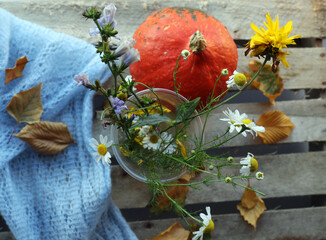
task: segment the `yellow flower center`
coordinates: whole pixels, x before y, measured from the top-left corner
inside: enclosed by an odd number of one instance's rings
[[[237,73],[237,75],[236,73],[234,77],[234,81],[238,86],[242,86],[246,84],[247,80],[245,75],[241,73]]]
[[[150,138],[150,142],[153,143],[157,143],[159,139],[157,135],[151,135]]]
[[[213,231],[214,229],[214,222],[211,220],[209,220],[209,223],[204,230],[204,233],[209,233]]]
[[[258,162],[255,158],[251,158],[250,163],[250,171],[252,172],[257,170],[258,168]]]
[[[241,121],[243,123],[248,125],[249,124],[252,122],[250,119],[245,119]]]
[[[103,156],[107,153],[107,147],[103,144],[99,144],[97,148],[98,153]]]

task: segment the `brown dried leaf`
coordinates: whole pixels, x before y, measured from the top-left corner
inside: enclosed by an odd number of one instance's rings
[[[279,111],[271,111],[265,113],[261,115],[257,121],[257,125],[262,126],[265,128],[265,132],[257,132],[258,134],[262,139],[264,144],[272,144],[282,140],[290,135],[292,130],[295,126],[291,121],[283,112]]]
[[[245,190],[240,203],[237,205],[237,209],[239,210],[241,215],[244,219],[246,221],[256,229],[256,227],[257,221],[260,216],[266,209],[266,207],[263,200],[257,196],[255,192],[249,189],[245,189]],[[250,185],[247,186],[250,187]]]
[[[38,122],[26,125],[19,133],[14,135],[27,143],[34,149],[39,152],[46,154],[55,154],[61,151],[66,148],[69,144],[73,142],[74,140],[69,131],[67,125],[60,123],[51,122],[45,121],[41,121],[43,122]]]
[[[38,121],[40,121],[40,117],[43,111],[43,109],[41,101],[41,88],[43,84],[44,83],[40,83],[40,84],[33,88],[26,91],[23,91],[18,93],[14,95],[10,102],[7,106],[7,112],[14,118],[15,118],[18,123],[25,122],[30,123]]]
[[[176,222],[167,229],[166,230],[155,237],[148,240],[187,240],[190,234],[190,231],[184,229],[180,223]]]
[[[14,67],[12,68],[6,69],[5,84],[7,84],[11,81],[17,78],[22,76],[22,71],[23,71],[25,66],[28,61],[26,56],[22,56],[24,57],[19,58],[16,62]]]

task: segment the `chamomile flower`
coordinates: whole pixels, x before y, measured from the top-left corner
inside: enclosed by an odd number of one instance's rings
[[[227,111],[223,111],[223,113],[229,118],[223,118],[219,120],[226,121],[230,124],[230,127],[229,132],[232,133],[235,129],[237,132],[241,132],[242,135],[246,137],[247,136],[246,132],[250,132],[254,137],[254,133],[255,133],[257,137],[257,132],[265,132],[265,128],[261,126],[258,126],[252,121],[248,118],[247,114],[243,113],[244,114],[240,114],[238,110],[235,110],[235,112],[232,112],[229,108]]]
[[[263,180],[264,178],[264,173],[259,171],[260,172],[255,173],[257,174],[255,175],[257,180]]]
[[[188,60],[186,59],[190,56],[190,52],[187,50],[182,50],[181,55],[183,56],[184,60]]]
[[[224,77],[225,76],[229,75],[228,69],[224,68],[226,69],[222,69],[221,73]]]
[[[202,213],[201,212],[200,216],[203,220],[203,226],[197,231],[193,232],[194,236],[192,239],[193,240],[199,240],[197,239],[203,240],[203,237],[204,233],[209,233],[213,231],[214,229],[214,223],[211,218],[211,215],[210,208],[208,205],[206,208],[207,215],[206,215]]]
[[[256,171],[258,167],[258,161],[255,159],[253,154],[248,152],[247,157],[241,159],[240,164],[242,164],[242,166],[240,170],[241,175],[243,176],[247,176],[251,173],[250,172]]]
[[[173,138],[172,135],[167,133],[168,132],[164,132],[161,134],[161,138],[163,142],[161,148],[163,150],[163,154],[171,154],[175,152],[176,150],[176,145],[170,142],[174,139]]]
[[[90,143],[90,146],[96,151],[92,154],[95,156],[96,156],[96,162],[100,162],[98,161],[101,160],[104,165],[105,163],[110,164],[111,162],[110,157],[111,159],[111,154],[110,154],[107,149],[114,143],[112,141],[108,141],[108,137],[107,136],[103,137],[102,135],[99,136],[100,140],[99,142],[94,138],[92,138],[92,143]]]
[[[245,84],[246,84],[247,80],[244,74],[240,73],[235,70],[233,73],[234,74],[230,76],[228,81],[226,81],[227,87],[228,88],[235,86],[237,86],[238,89],[242,89]]]
[[[142,141],[143,147],[148,149],[157,150],[159,149],[161,144],[162,140],[159,135],[154,132],[151,132],[145,136]]]

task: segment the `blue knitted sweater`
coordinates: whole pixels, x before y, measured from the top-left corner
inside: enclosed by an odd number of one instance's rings
[[[77,87],[72,76],[84,72],[93,80],[97,78],[103,81],[109,78],[110,74],[106,66],[102,64],[93,46],[83,41],[36,25],[17,18],[4,10],[0,9],[0,159],[0,211],[14,235],[18,239],[103,239],[118,240],[123,239],[130,240],[136,238],[119,211],[110,198],[111,184],[109,165],[104,166],[93,159],[92,150],[89,144],[92,134],[92,103],[93,93],[82,87]],[[16,124],[16,120],[7,113],[6,108],[14,94],[34,87],[43,81],[41,96],[44,111],[41,117],[42,121],[62,122],[66,124],[75,141],[61,152],[55,155],[47,155],[38,153],[18,138],[12,137],[8,145],[8,140]],[[29,61],[23,72],[23,77],[14,80],[7,85],[4,84],[5,69],[14,67],[16,59],[26,55]],[[18,125],[16,133],[25,125],[23,123]]]

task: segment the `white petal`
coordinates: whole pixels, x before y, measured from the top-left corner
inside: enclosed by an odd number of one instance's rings
[[[98,155],[96,159],[96,163],[97,161],[98,163],[101,158],[101,155]]]
[[[94,138],[91,139],[93,143],[97,146],[99,145],[98,141]]]
[[[208,205],[206,208],[207,215],[210,220],[211,218],[211,209]]]
[[[92,148],[97,149],[97,145],[96,147],[93,143],[88,144],[92,147]]]
[[[101,134],[100,137],[100,143],[105,145],[103,136]]]

